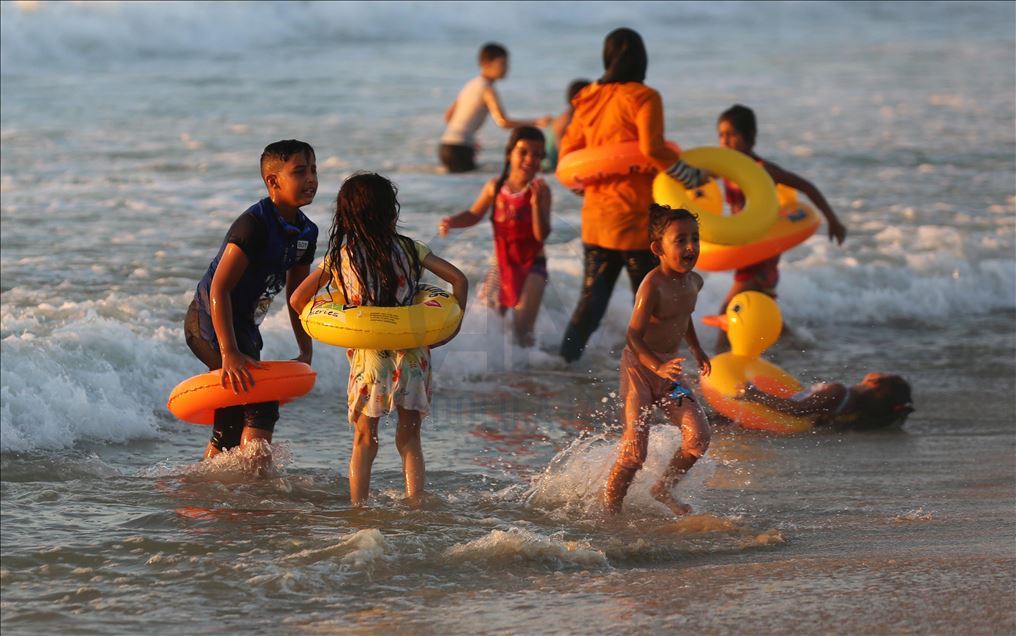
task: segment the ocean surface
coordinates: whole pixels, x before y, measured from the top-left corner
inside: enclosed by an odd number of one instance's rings
[[[0,6],[0,222],[0,593],[0,626],[5,634],[402,633],[422,634],[863,633],[998,634],[1016,630],[1016,4],[1002,3],[113,3],[2,2]],[[792,330],[767,355],[803,381],[857,381],[870,370],[901,373],[912,382],[917,411],[901,430],[773,436],[714,420],[713,446],[675,491],[695,512],[676,520],[647,494],[680,440],[671,426],[655,427],[647,464],[616,519],[602,519],[597,502],[618,438],[617,365],[632,301],[626,280],[619,280],[607,315],[583,359],[569,367],[555,354],[581,282],[580,200],[553,180],[553,230],[548,247],[550,282],[531,351],[512,347],[498,318],[471,301],[460,337],[434,352],[435,399],[423,432],[428,495],[419,507],[404,503],[393,423],[383,424],[369,507],[351,508],[346,473],[353,432],[345,422],[346,362],[342,350],[316,345],[317,386],[307,397],[282,408],[270,474],[255,479],[243,452],[199,462],[210,429],[177,421],[164,406],[175,383],[204,369],[184,344],[182,322],[191,295],[233,218],[264,195],[257,158],[271,141],[297,137],[315,146],[322,185],[307,214],[327,232],[337,186],[356,169],[380,170],[400,186],[403,229],[467,272],[475,293],[492,252],[488,223],[439,239],[437,219],[468,206],[497,169],[507,134],[489,121],[480,133],[482,171],[464,176],[445,175],[435,159],[443,112],[475,70],[478,46],[495,39],[511,50],[511,73],[497,88],[511,117],[557,114],[571,79],[600,76],[602,38],[619,25],[639,30],[651,56],[647,81],[664,96],[667,136],[686,147],[715,144],[716,115],[734,103],[750,105],[759,117],[758,153],[818,184],[850,231],[842,248],[818,234],[783,257],[778,301]],[[297,350],[281,301],[264,323],[265,359],[292,358]],[[700,317],[715,312],[730,283],[730,273],[707,273],[695,320],[709,352],[715,336]]]

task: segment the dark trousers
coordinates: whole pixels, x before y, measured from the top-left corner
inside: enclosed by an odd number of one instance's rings
[[[584,273],[583,286],[578,304],[572,315],[561,345],[560,354],[568,363],[580,358],[591,335],[598,327],[608,307],[613,288],[622,268],[627,270],[634,295],[644,278],[658,263],[656,256],[649,250],[614,250],[584,243]]]
[[[279,402],[263,402],[222,408],[215,411],[211,440],[212,445],[222,451],[239,445],[244,427],[250,427],[272,432],[279,417]],[[197,358],[207,366],[211,372],[222,368],[222,356],[217,346],[203,339],[200,334],[198,307],[192,303],[185,318],[185,336],[188,346]],[[241,352],[260,361],[260,352],[255,344],[237,334],[238,346]]]
[[[441,144],[438,153],[440,160],[450,173],[459,173],[471,171],[476,169],[475,156],[476,152],[474,147],[468,146],[449,144]]]

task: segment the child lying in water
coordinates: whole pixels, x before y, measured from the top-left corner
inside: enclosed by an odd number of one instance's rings
[[[831,424],[857,429],[871,429],[901,426],[914,410],[911,397],[911,387],[903,378],[897,375],[879,373],[868,373],[860,382],[851,387],[838,383],[818,383],[790,398],[781,398],[766,394],[750,383],[746,383],[740,390],[737,398],[757,402],[787,415],[816,418],[816,425]]]

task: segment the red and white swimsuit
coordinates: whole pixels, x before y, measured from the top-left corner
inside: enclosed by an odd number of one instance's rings
[[[496,198],[492,219],[496,259],[499,278],[498,303],[501,307],[512,308],[518,303],[525,280],[531,272],[546,276],[546,267],[543,252],[543,242],[537,239],[533,232],[533,223],[531,199],[531,186],[527,185],[524,189],[516,193],[511,192],[506,185],[502,187]]]

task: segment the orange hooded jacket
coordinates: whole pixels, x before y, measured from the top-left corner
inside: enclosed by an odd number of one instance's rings
[[[573,99],[574,115],[560,143],[559,157],[583,148],[622,142],[638,141],[640,150],[662,171],[678,160],[678,155],[665,145],[662,100],[657,91],[638,82],[601,84],[597,82],[585,88]],[[582,242],[600,247],[619,250],[649,250],[648,228],[649,220],[648,208],[652,200],[653,174],[634,174],[604,180],[586,186],[582,211]]]

